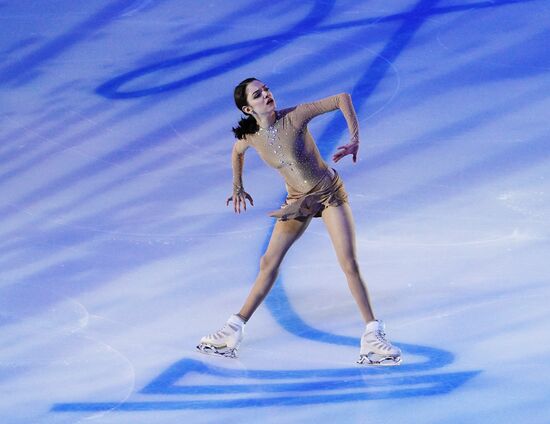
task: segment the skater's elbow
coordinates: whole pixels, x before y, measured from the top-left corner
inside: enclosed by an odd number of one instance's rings
[[[339,96],[343,99],[347,100],[351,100],[351,94],[347,92],[341,92]]]

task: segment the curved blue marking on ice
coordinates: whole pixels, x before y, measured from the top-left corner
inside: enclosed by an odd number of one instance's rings
[[[329,16],[336,0],[322,1],[313,1],[313,6],[307,16],[288,29],[283,32],[264,37],[212,48],[151,64],[138,68],[115,77],[104,83],[96,89],[96,93],[107,98],[116,99],[124,99],[148,96],[184,88],[196,83],[203,81],[241,67],[268,55],[284,47],[293,40],[310,31]],[[229,60],[223,60],[217,65],[183,78],[164,84],[132,90],[122,90],[123,86],[140,78],[151,75],[164,70],[174,68],[179,69],[205,58],[220,55],[232,51],[240,51],[245,50],[242,54]]]
[[[363,367],[287,370],[256,370],[224,368],[211,365],[206,362],[187,358],[175,362],[140,391],[139,395],[213,395],[226,394],[226,398],[209,399],[203,397],[180,400],[145,400],[141,397],[134,401],[115,402],[57,403],[50,409],[57,412],[118,410],[122,411],[237,408],[288,405],[299,405],[438,395],[449,393],[481,372],[473,371],[438,373],[417,373],[444,367],[454,361],[454,355],[450,352],[432,347],[400,343],[396,343],[406,354],[404,363],[397,367]],[[422,24],[428,11],[437,4],[439,0],[421,0],[414,7],[379,55],[375,58],[351,92],[355,106],[358,111],[383,78],[391,64],[406,46]],[[284,280],[280,276],[264,303],[282,329],[296,336],[313,341],[352,347],[359,351],[359,337],[351,337],[335,334],[315,328],[304,321],[293,307],[284,287]],[[199,57],[190,56],[136,70],[110,81],[99,90],[100,94],[115,98],[147,95],[179,88],[185,79],[166,85],[131,92],[118,91],[128,81],[149,72],[154,72],[163,67],[176,66]],[[347,128],[342,116],[336,115],[319,138],[321,155],[325,158],[334,150],[339,135],[343,134]],[[190,373],[210,375],[227,379],[224,384],[208,384],[202,385],[186,384],[185,377]],[[263,396],[233,397],[228,395],[241,393],[263,394]],[[210,77],[206,72],[190,78],[187,82]],[[264,252],[273,231],[274,222],[263,245]],[[208,54],[218,53],[209,50]],[[318,17],[313,13],[310,18]]]

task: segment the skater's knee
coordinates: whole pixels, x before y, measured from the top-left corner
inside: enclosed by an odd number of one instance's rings
[[[349,276],[354,276],[358,274],[359,274],[359,265],[356,259],[354,258],[346,258],[340,261],[341,267],[344,273]]]
[[[263,272],[275,272],[278,268],[280,261],[280,259],[272,255],[266,253],[261,257],[260,262],[260,270]]]

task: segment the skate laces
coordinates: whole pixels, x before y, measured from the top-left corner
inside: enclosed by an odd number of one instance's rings
[[[223,328],[214,333],[211,334],[207,337],[217,339],[222,337],[231,335],[233,333],[237,332],[239,328],[236,324],[226,323],[223,327]]]
[[[367,343],[370,343],[376,345],[380,348],[387,350],[391,350],[393,346],[386,338],[386,334],[382,325],[379,325],[367,331],[365,335]]]
[[[385,339],[386,333],[382,330],[378,329],[373,332],[378,341],[386,345],[387,346],[391,345],[390,344],[386,338]]]

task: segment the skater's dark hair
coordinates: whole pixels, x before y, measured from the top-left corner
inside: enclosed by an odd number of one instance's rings
[[[236,127],[232,128],[233,133],[237,139],[243,139],[246,134],[253,134],[259,130],[259,126],[256,120],[252,115],[248,114],[242,110],[242,107],[248,106],[246,95],[246,88],[249,83],[259,79],[252,77],[240,82],[234,89],[234,100],[237,107],[241,112],[248,116],[240,119]]]

